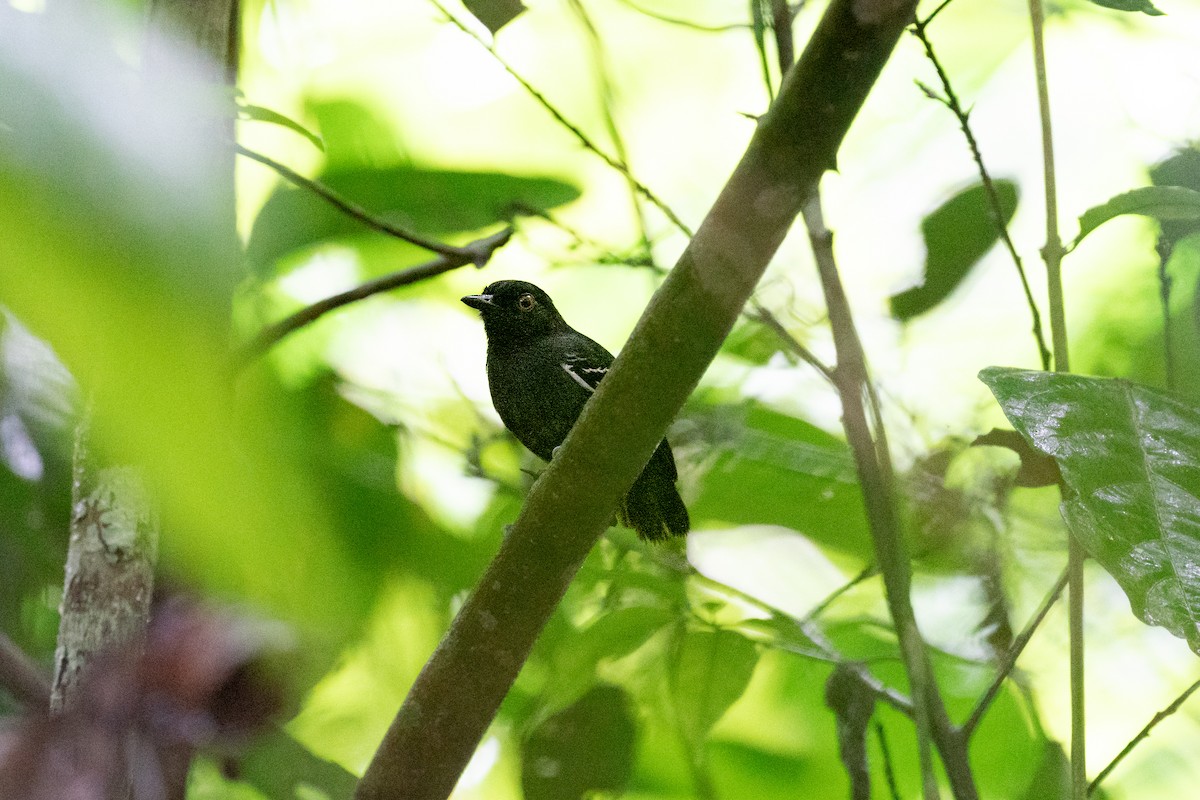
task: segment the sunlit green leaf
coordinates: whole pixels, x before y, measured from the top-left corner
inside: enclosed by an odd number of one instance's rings
[[[318,149],[324,151],[324,144],[321,138],[296,121],[280,113],[258,105],[240,103],[237,105],[239,117],[245,119],[265,122],[281,126],[289,129],[304,137]]]
[[[708,631],[702,630],[685,632],[671,655],[670,677],[672,694],[681,732],[694,750],[701,747],[710,729],[746,689],[758,660],[757,647],[739,634],[724,630]]]
[[[619,795],[627,783],[632,770],[637,729],[625,692],[612,685],[597,685],[574,704],[546,719],[531,732],[524,743],[521,781],[527,800],[582,800],[595,791],[609,791]]]
[[[1080,230],[1074,242],[1076,246],[1089,234],[1102,224],[1116,217],[1130,214],[1154,217],[1159,220],[1182,221],[1200,221],[1200,191],[1180,186],[1152,186],[1139,188],[1115,196],[1103,204],[1091,208],[1080,217]]]
[[[1056,458],[1071,493],[1063,501],[1063,514],[1075,536],[1124,589],[1136,615],[1146,623],[1165,627],[1200,652],[1200,411],[1160,391],[1119,380],[989,367],[981,373],[1012,423],[1036,448]]]
[[[999,239],[998,221],[1006,226],[1015,212],[1018,194],[1016,184],[1006,180],[995,180],[994,184],[999,201],[1002,220],[994,220],[987,190],[980,183],[958,193],[924,219],[921,228],[927,251],[923,283],[890,297],[891,314],[900,321],[906,321],[929,311],[948,297]]]

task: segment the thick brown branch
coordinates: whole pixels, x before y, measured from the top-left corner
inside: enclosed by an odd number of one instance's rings
[[[625,493],[718,350],[821,174],[833,165],[841,141],[914,11],[915,1],[833,0],[798,63],[788,74],[776,103],[760,122],[744,156],[683,255],[650,304],[624,349],[553,462],[536,482],[516,522],[493,561],[415,683],[357,789],[359,800],[434,800],[448,796],[529,653],[532,644]]]

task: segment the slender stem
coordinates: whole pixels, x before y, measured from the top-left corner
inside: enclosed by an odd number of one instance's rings
[[[1067,372],[1070,368],[1061,273],[1061,262],[1064,252],[1058,229],[1056,179],[1044,39],[1045,20],[1042,0],[1029,0],[1035,71],[1041,124],[1046,214],[1046,243],[1042,251],[1047,271],[1048,295],[1055,371]],[[1073,800],[1084,800],[1087,793],[1085,709],[1084,630],[1084,581],[1083,566],[1086,555],[1076,536],[1068,534],[1068,566],[1069,604],[1068,613],[1071,709],[1071,775]]]
[[[266,327],[241,349],[236,357],[235,362],[239,368],[264,353],[285,337],[336,309],[376,294],[420,281],[466,265],[487,261],[495,250],[507,243],[514,232],[510,227],[499,232],[475,241],[460,249],[463,254],[451,256],[444,255],[425,263],[372,280],[346,291],[324,299],[302,309],[278,322]]]
[[[882,723],[876,720],[874,726],[879,745],[886,779],[892,800],[900,800],[901,796],[896,778],[889,746],[887,740],[886,733]]]
[[[29,708],[44,711],[48,709],[51,690],[50,680],[29,655],[22,650],[5,634],[0,631],[0,687],[6,690],[16,699]]]
[[[943,87],[944,97],[938,96],[931,90],[925,89],[928,96],[934,97],[951,111],[958,121],[978,170],[988,203],[991,219],[1016,268],[1032,321],[1032,331],[1043,369],[1049,370],[1051,354],[1045,342],[1040,312],[1033,294],[1023,263],[1009,232],[998,193],[993,180],[984,163],[981,152],[969,122],[969,113],[962,106],[926,32],[929,25],[937,14],[945,7],[944,3],[926,19],[917,21],[910,30],[922,42],[928,59],[934,67]]]
[[[791,334],[779,320],[756,300],[751,300],[752,311],[751,318],[770,328],[779,338],[788,350],[815,369],[828,381],[832,384],[834,380],[832,368],[821,361],[813,353]]]
[[[630,189],[632,209],[636,219],[642,246],[646,259],[652,261],[652,247],[637,185],[633,178],[627,149],[613,113],[615,94],[609,75],[609,69],[601,35],[581,0],[570,0],[570,5],[580,20],[587,34],[592,53],[598,83],[603,118],[618,161],[624,168],[624,174]]]
[[[886,598],[900,646],[901,655],[912,689],[925,798],[939,797],[932,752],[935,736],[953,789],[957,798],[977,798],[964,741],[949,722],[911,603],[911,564],[896,512],[894,478],[886,444],[872,436],[865,403],[869,382],[863,350],[835,263],[830,258],[818,257],[816,262],[827,305],[838,361],[834,374],[843,409],[843,425],[855,459],[878,564],[884,580]],[[820,212],[819,195],[814,191],[803,211],[815,252],[832,251],[832,234],[825,228]]]
[[[751,29],[751,25],[744,23],[734,23],[719,25],[708,25],[666,15],[641,7],[630,0],[618,0],[621,4],[642,15],[665,23],[704,33],[721,33],[733,31]]]
[[[1068,572],[1065,568],[1036,612],[1005,654],[1003,661],[999,666],[991,684],[977,703],[970,716],[961,726],[962,733],[965,737],[970,738],[1003,684],[1014,668],[1017,660],[1043,620],[1066,586],[1068,578]]]
[[[1170,258],[1171,248],[1164,237],[1160,237],[1158,248],[1159,256],[1158,276],[1160,301],[1162,310],[1165,383],[1168,390],[1174,390],[1176,381],[1175,377],[1176,371],[1171,319],[1170,300],[1173,280],[1168,270],[1168,265]]]
[[[493,46],[452,14],[437,0],[428,0],[453,24],[483,47],[511,77],[515,79],[535,101],[539,103],[554,119],[574,136],[585,149],[602,159],[605,163],[625,176],[638,193],[662,212],[672,224],[690,239],[694,234],[693,230],[648,187],[633,176],[627,165],[602,150],[579,126],[572,122],[539,91],[505,61]]]
[[[1154,727],[1168,717],[1176,713],[1187,699],[1200,688],[1200,680],[1197,680],[1186,689],[1169,705],[1161,711],[1157,712],[1154,716],[1146,725],[1096,777],[1086,789],[1089,796],[1094,793],[1101,783],[1132,750],[1149,736]]]
[[[342,196],[326,185],[305,177],[265,155],[236,144],[235,149],[238,154],[268,167],[292,184],[315,194],[346,214],[371,228],[448,258],[462,258],[473,259],[475,255],[466,248],[457,247],[425,238],[376,216],[361,206]]]

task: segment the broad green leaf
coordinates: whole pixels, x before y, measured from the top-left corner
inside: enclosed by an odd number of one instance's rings
[[[623,690],[615,686],[602,684],[594,687],[574,704],[546,719],[531,732],[524,743],[521,782],[527,800],[582,800],[597,791],[621,795],[632,771],[637,725],[630,709],[629,699]]]
[[[755,645],[739,634],[725,630],[686,631],[671,652],[670,681],[672,696],[681,733],[694,751],[702,746],[710,729],[741,696],[746,689],[758,660],[758,652]]]
[[[1150,0],[1090,0],[1093,4],[1107,8],[1121,11],[1132,12],[1140,12],[1152,16],[1158,16],[1166,14],[1150,3]]]
[[[874,555],[851,454],[843,441],[804,421],[755,404],[747,407],[710,407],[692,417],[692,421],[711,430],[707,438],[714,443],[715,456],[701,480],[698,495],[688,504],[693,520],[707,520],[713,523],[778,525],[799,532],[812,540],[869,561]]]
[[[927,251],[923,283],[890,297],[891,314],[900,321],[907,321],[931,310],[948,297],[961,283],[977,263],[989,252],[999,239],[998,221],[994,219],[986,190],[982,184],[976,184],[956,194],[922,221],[921,228]],[[1006,180],[995,180],[994,184],[999,201],[1002,224],[1007,225],[1016,210],[1018,194],[1016,184]]]
[[[993,392],[1012,424],[1038,449],[1056,458],[1070,492],[1063,501],[1063,514],[1074,535],[1126,591],[1135,614],[1147,624],[1158,625],[1187,640],[1200,653],[1200,411],[1162,392],[1121,380],[988,367],[979,375]]]
[[[1200,191],[1200,149],[1193,147],[1182,147],[1176,152],[1150,168],[1150,179],[1155,186],[1178,186]],[[1160,220],[1162,238],[1166,240],[1172,250],[1183,238],[1200,230],[1200,218],[1189,220]]]
[[[1072,246],[1077,246],[1084,238],[1102,224],[1116,217],[1130,214],[1154,217],[1161,221],[1200,221],[1200,191],[1180,186],[1152,186],[1139,188],[1117,195],[1106,202],[1087,211],[1079,218],[1080,230]]]
[[[238,102],[237,106],[239,118],[265,122],[288,128],[304,137],[318,149],[324,151],[325,147],[321,138],[296,121],[276,111],[260,106]]]

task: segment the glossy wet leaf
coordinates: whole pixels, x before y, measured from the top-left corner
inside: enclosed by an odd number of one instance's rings
[[[923,283],[890,297],[891,314],[898,320],[907,321],[931,310],[948,297],[961,283],[978,262],[993,248],[1000,236],[984,186],[978,183],[956,194],[922,221],[921,229],[927,252]],[[1008,225],[1016,209],[1018,194],[1016,184],[1006,180],[994,181],[1004,225]]]
[[[1200,651],[1200,411],[1160,391],[1121,380],[988,367],[981,374],[1012,423],[1039,450],[1056,458],[1070,491],[1061,507],[1073,534],[1125,590],[1135,614],[1146,623],[1164,627]]]
[[[1119,216],[1132,214],[1152,217],[1160,221],[1200,221],[1200,192],[1183,186],[1153,186],[1139,188],[1115,196],[1106,202],[1088,210],[1079,218],[1080,231],[1073,242],[1077,246],[1087,235],[1106,222]]]
[[[524,743],[521,781],[526,800],[582,800],[597,791],[621,794],[632,772],[637,725],[630,708],[630,702],[623,689],[610,685],[597,685],[572,705],[546,719],[531,732]]]

